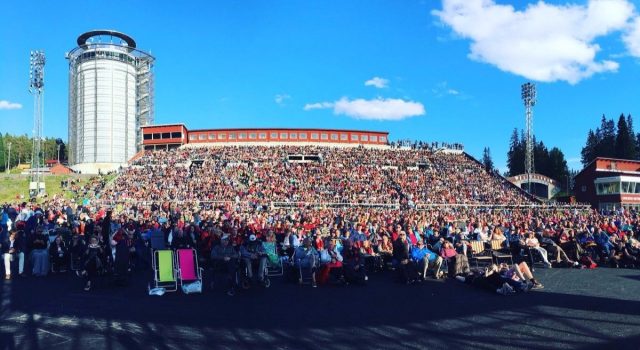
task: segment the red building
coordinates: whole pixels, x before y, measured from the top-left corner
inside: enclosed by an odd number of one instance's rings
[[[590,163],[579,173],[575,176],[575,185],[576,201],[590,203],[594,208],[610,210],[610,209],[623,207],[626,209],[640,209],[640,161],[608,158],[601,158],[599,157]]]
[[[283,144],[298,143],[321,144],[350,145],[388,145],[388,132],[349,130],[281,128],[250,128],[228,129],[211,129],[189,130],[182,124],[172,124],[168,125],[142,126],[144,150],[161,149],[173,149],[184,145],[229,144],[255,144],[274,143]]]

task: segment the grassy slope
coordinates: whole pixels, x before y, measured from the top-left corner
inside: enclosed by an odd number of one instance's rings
[[[20,194],[24,195],[25,200],[28,200],[29,177],[25,175],[8,175],[2,174],[0,177],[0,203],[8,202],[12,202],[16,200],[16,195]],[[64,194],[67,198],[71,198],[71,193],[63,190],[60,186],[61,181],[68,178],[79,178],[81,185],[87,182],[90,176],[84,175],[45,175],[45,187],[48,195],[51,196],[58,194]]]

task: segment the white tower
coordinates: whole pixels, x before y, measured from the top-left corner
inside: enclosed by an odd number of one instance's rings
[[[141,148],[141,140],[140,126],[152,124],[154,115],[153,102],[153,66],[155,59],[149,54],[136,49],[136,42],[125,34],[110,30],[95,30],[80,35],[77,40],[78,46],[66,55],[69,62],[69,160],[73,169],[86,173],[106,172],[127,164],[128,160]]]

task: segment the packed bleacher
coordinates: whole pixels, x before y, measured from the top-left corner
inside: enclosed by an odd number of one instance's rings
[[[403,283],[411,284],[445,275],[476,287],[507,295],[543,287],[533,275],[535,265],[551,268],[640,267],[639,219],[635,212],[621,211],[603,213],[584,208],[534,206],[524,194],[464,154],[435,151],[429,148],[393,149],[336,148],[285,146],[277,147],[225,147],[182,149],[168,152],[147,152],[121,173],[111,185],[95,179],[81,193],[89,198],[78,202],[55,197],[42,203],[5,203],[0,214],[0,237],[5,277],[9,279],[26,274],[36,276],[73,271],[85,280],[85,290],[94,288],[96,279],[109,276],[123,284],[137,271],[152,271],[153,292],[168,291],[202,282],[201,267],[212,274],[215,287],[233,295],[237,289],[258,285],[267,286],[274,275],[314,286],[332,284],[366,284],[369,279],[389,276]],[[299,155],[311,155],[310,161],[301,163]],[[280,206],[276,203],[293,203],[301,205]],[[179,271],[164,268],[176,265]]]
[[[531,202],[523,193],[502,178],[483,170],[483,166],[463,154],[439,153],[420,148],[408,150],[298,146],[261,147],[217,147],[148,152],[120,175],[115,185],[102,196],[104,201],[234,201],[267,204],[274,202],[299,203],[359,203],[407,205],[436,204],[526,204]],[[288,156],[298,154],[319,155],[319,161],[307,163],[290,162]]]

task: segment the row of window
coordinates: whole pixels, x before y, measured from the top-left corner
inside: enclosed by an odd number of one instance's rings
[[[77,58],[79,62],[80,61],[89,60],[97,58],[104,58],[117,60],[125,62],[132,63],[135,61],[134,58],[126,54],[109,51],[90,51],[84,53]]]
[[[260,133],[211,133],[207,134],[203,133],[189,135],[189,140],[193,141],[198,140],[202,141],[207,140],[267,140],[267,132],[262,132]],[[310,133],[310,140],[337,141],[349,141],[349,135],[345,133],[337,134],[339,133]],[[308,133],[290,133],[284,132],[280,133],[274,132],[269,133],[269,140],[308,140]],[[353,141],[372,142],[377,143],[386,143],[386,136],[368,135],[364,135],[350,134],[350,140]]]
[[[144,140],[148,140],[167,139],[181,139],[182,137],[182,133],[180,132],[167,132],[163,133],[145,133],[143,136]]]
[[[620,182],[598,183],[596,185],[596,193],[599,195],[618,194],[622,193],[629,194],[640,194],[640,183],[636,182],[631,182],[624,181]]]

